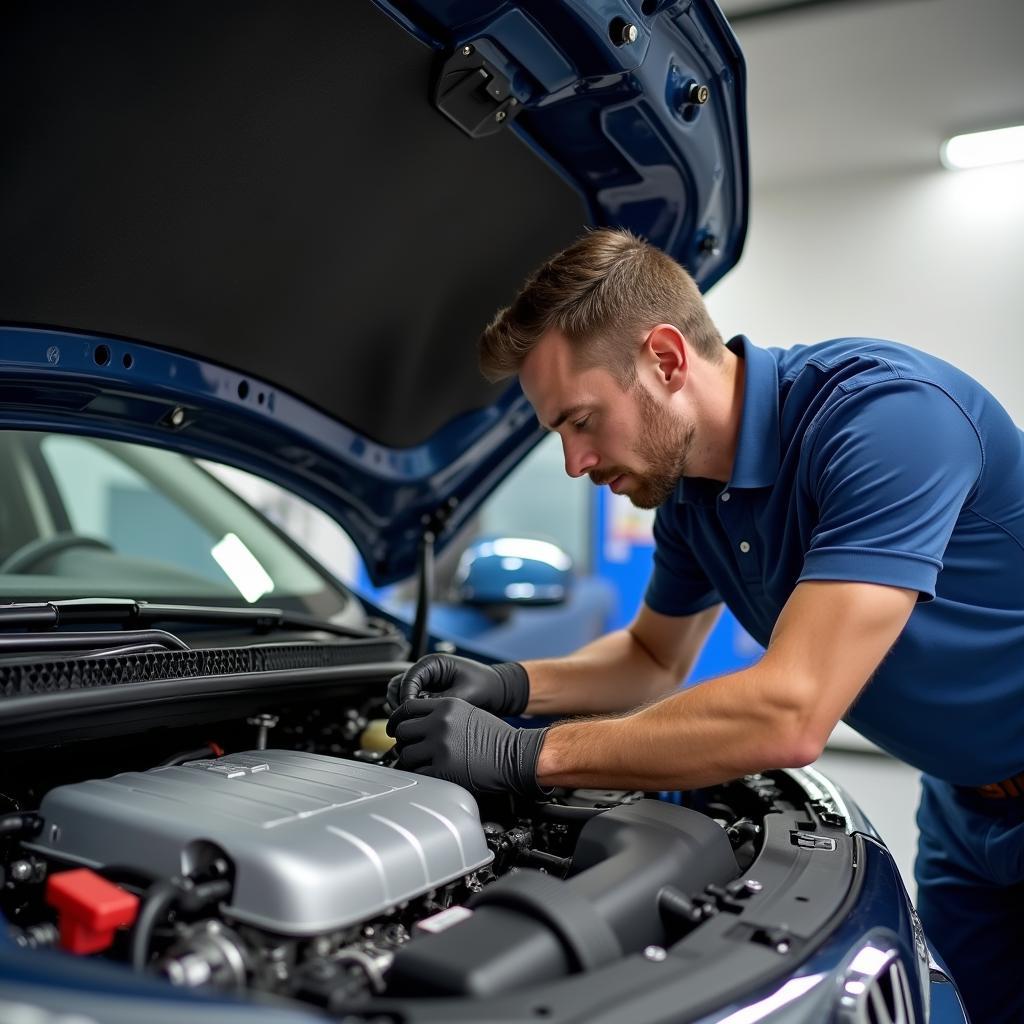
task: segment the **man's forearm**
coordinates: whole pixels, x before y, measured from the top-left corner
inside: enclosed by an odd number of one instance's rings
[[[813,761],[818,753],[807,727],[807,717],[801,701],[784,686],[773,686],[769,670],[759,665],[669,697],[625,717],[568,722],[548,730],[538,765],[538,779],[543,785],[656,790],[701,787],[763,769],[798,766]]]
[[[572,713],[607,714],[631,710],[642,704],[659,699],[671,691],[679,682],[672,671],[658,664],[629,630],[618,630],[599,638],[573,654],[563,658],[525,662],[530,681],[530,697],[527,711],[532,714],[554,715]]]

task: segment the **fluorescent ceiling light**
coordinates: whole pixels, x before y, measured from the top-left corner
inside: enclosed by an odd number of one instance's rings
[[[944,142],[941,148],[941,159],[944,166],[951,169],[967,169],[1024,160],[1024,125],[955,136]]]
[[[251,604],[274,589],[274,582],[257,559],[237,535],[228,532],[211,550],[211,554],[245,600]]]

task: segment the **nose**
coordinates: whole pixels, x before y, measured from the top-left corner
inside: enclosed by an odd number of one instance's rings
[[[573,438],[563,438],[563,450],[566,474],[577,479],[596,467],[599,461],[598,455],[585,443],[585,439]]]

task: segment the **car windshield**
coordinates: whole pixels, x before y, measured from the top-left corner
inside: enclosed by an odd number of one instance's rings
[[[308,560],[265,519],[198,462],[180,454],[136,444],[56,433],[0,431],[0,474],[5,498],[0,503],[0,598],[10,601],[43,601],[87,597],[124,597],[158,602],[278,607],[327,619],[339,613],[350,599],[343,588]]]

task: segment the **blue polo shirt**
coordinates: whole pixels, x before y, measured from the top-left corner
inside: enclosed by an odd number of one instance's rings
[[[993,396],[969,376],[933,356],[885,340],[848,338],[786,349],[761,349],[739,336],[728,346],[746,362],[742,417],[733,475],[727,484],[686,477],[656,514],[654,568],[645,601],[654,611],[673,616],[691,615],[723,600],[756,641],[766,646],[778,616],[797,583],[804,580],[860,581],[918,590],[920,599],[899,639],[844,719],[858,731],[909,764],[954,783],[973,786],[999,781],[1024,770],[1024,436]]]

